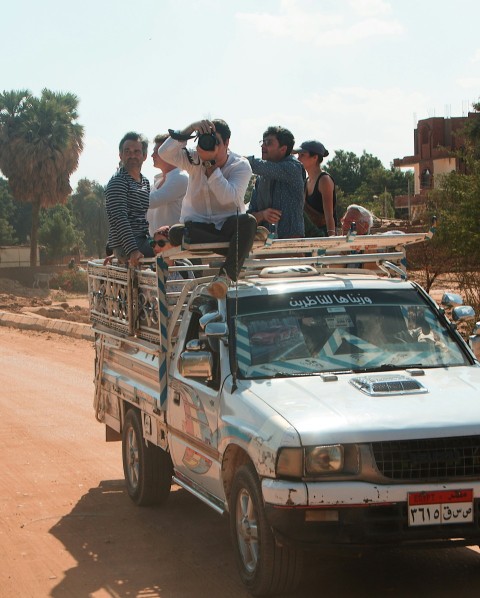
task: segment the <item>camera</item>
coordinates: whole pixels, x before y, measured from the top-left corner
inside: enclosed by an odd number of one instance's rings
[[[202,150],[207,151],[213,151],[218,143],[219,143],[215,133],[204,133],[198,136],[198,145]]]

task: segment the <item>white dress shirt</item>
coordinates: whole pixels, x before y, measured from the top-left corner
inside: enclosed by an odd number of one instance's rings
[[[147,212],[146,218],[149,224],[149,232],[152,237],[155,230],[162,226],[166,225],[170,226],[180,222],[180,218],[182,202],[186,192],[188,184],[188,176],[187,172],[175,168],[167,173],[164,177],[163,173],[155,175],[154,184],[151,189],[149,197],[149,208]]]
[[[244,198],[252,172],[248,160],[234,153],[229,151],[227,161],[221,168],[216,168],[211,175],[207,178],[204,167],[199,162],[199,157],[196,150],[189,150],[193,163],[190,163],[185,151],[186,143],[169,138],[158,149],[159,155],[167,162],[187,171],[189,175],[189,179],[187,191],[183,201],[180,219],[182,223],[189,221],[197,222],[214,223],[216,228],[220,230],[227,217],[246,212]]]

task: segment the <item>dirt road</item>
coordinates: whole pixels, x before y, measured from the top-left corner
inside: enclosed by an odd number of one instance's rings
[[[2,463],[0,479],[0,597],[40,598],[51,596],[58,598],[108,597],[179,598],[238,598],[248,596],[238,579],[230,546],[227,522],[186,492],[175,487],[165,507],[137,509],[125,494],[119,443],[104,443],[104,428],[93,417],[93,349],[90,343],[50,334],[26,332],[0,328],[0,439],[2,450]],[[467,598],[480,596],[480,553],[469,548],[443,551],[385,551],[377,555],[344,555],[326,559],[312,558],[302,587],[294,596],[305,598],[384,597],[448,597],[458,595]]]

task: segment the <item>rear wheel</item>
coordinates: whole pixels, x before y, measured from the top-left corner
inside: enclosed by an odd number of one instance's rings
[[[287,545],[278,546],[266,517],[263,505],[263,500],[259,481],[253,465],[249,464],[241,467],[236,474],[232,486],[230,509],[230,524],[235,556],[242,580],[252,594],[258,596],[264,596],[291,591],[297,587],[301,577],[303,562],[303,550]]]
[[[129,409],[126,414],[122,437],[122,450],[124,474],[128,493],[133,502],[139,506],[144,506],[163,503],[168,497],[170,490],[173,470],[170,457],[165,451],[152,444],[147,444],[143,437],[141,421],[139,412],[134,409]]]

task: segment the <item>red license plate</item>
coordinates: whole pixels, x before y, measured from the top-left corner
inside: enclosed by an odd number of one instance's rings
[[[473,497],[473,489],[461,489],[457,490],[431,491],[408,493],[408,522],[409,526],[415,526],[472,523],[474,520]]]

